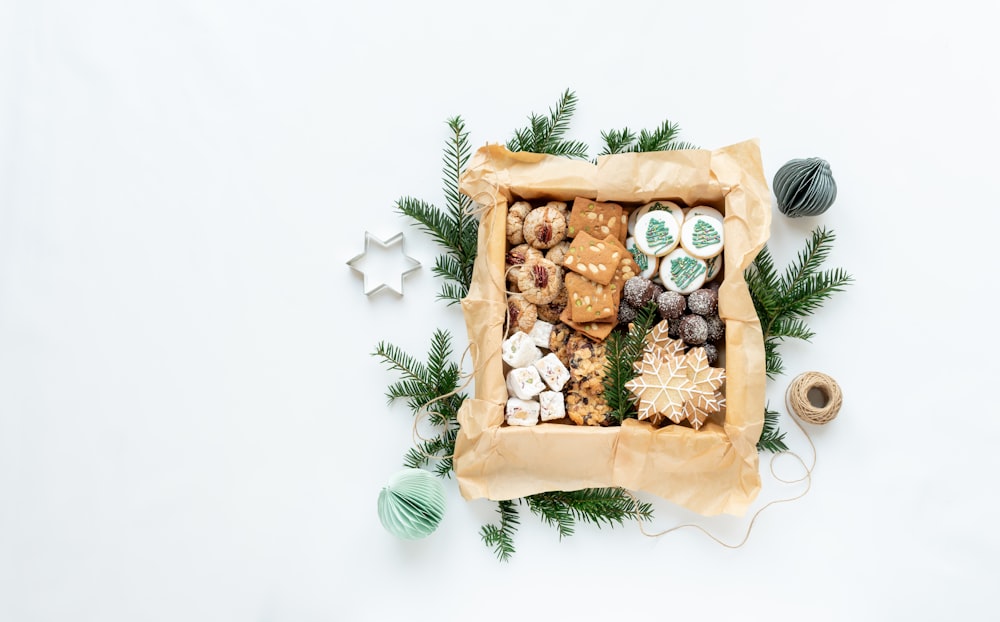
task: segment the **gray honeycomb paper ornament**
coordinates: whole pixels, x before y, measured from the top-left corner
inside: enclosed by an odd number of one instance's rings
[[[837,188],[828,161],[818,157],[795,159],[789,161],[780,168],[774,176],[773,189],[780,212],[791,218],[821,215],[828,210],[836,200]]]

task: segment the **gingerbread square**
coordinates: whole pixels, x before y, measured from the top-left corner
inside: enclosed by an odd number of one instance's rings
[[[623,255],[631,255],[618,245],[596,238],[585,232],[581,232],[572,240],[563,260],[563,266],[593,281],[605,285],[611,282]]]
[[[612,292],[611,285],[602,285],[575,273],[567,273],[565,280],[572,320],[576,322],[607,322],[616,320],[618,302]]]
[[[614,203],[598,202],[594,200],[581,197],[577,197],[574,201],[570,214],[566,237],[572,238],[582,233],[588,233],[601,240],[609,234],[619,238],[623,211],[622,206]]]

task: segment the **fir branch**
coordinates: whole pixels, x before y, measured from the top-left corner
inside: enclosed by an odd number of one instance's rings
[[[783,363],[778,350],[779,343],[788,338],[810,340],[814,335],[803,319],[813,314],[835,293],[843,290],[854,278],[841,268],[821,272],[822,263],[828,258],[835,240],[835,233],[818,226],[807,241],[805,247],[779,277],[769,250],[765,245],[745,273],[746,280],[761,326],[764,338],[767,374],[770,379],[783,372]]]
[[[373,353],[392,370],[400,373],[403,377],[388,386],[386,396],[389,403],[403,398],[414,416],[426,412],[428,423],[441,431],[438,435],[419,443],[404,456],[404,466],[418,468],[428,464],[432,457],[436,458],[435,473],[441,477],[449,477],[453,469],[452,457],[459,427],[457,414],[467,395],[456,393],[461,375],[457,364],[450,360],[452,356],[451,334],[439,328],[432,336],[427,362],[423,363],[396,346],[385,342],[380,342]]]
[[[427,371],[425,366],[415,358],[393,344],[384,341],[378,343],[373,355],[381,357],[384,363],[388,364],[390,370],[402,373],[406,379],[419,383],[418,387],[426,388]]]
[[[820,271],[830,253],[835,239],[835,233],[819,226],[813,231],[804,248],[779,276],[769,249],[765,245],[744,274],[763,333],[766,376],[771,379],[784,373],[785,367],[778,346],[786,339],[811,340],[815,335],[804,320],[817,311],[835,293],[843,290],[854,278],[841,268]],[[758,451],[785,451],[784,434],[778,430],[778,413],[765,407],[765,423],[758,444]]]
[[[771,337],[764,339],[765,361],[765,368],[766,376],[772,379],[784,373],[784,367],[783,360],[777,349],[778,345],[778,339]]]
[[[627,331],[613,331],[606,340],[606,359],[604,386],[604,397],[611,410],[609,415],[613,423],[620,424],[625,418],[635,418],[637,414],[636,406],[631,392],[624,385],[636,376],[634,365],[641,355],[646,338],[656,321],[657,315],[657,307],[655,301],[651,301],[639,311],[637,317],[629,326]]]
[[[604,146],[599,155],[608,155],[628,152],[638,138],[635,132],[626,127],[619,130],[601,131],[601,137],[604,142]]]
[[[500,516],[499,524],[486,524],[481,529],[480,534],[484,544],[493,548],[494,552],[500,561],[507,563],[515,551],[513,537],[519,525],[519,519],[515,502],[510,500],[503,500],[498,502],[497,512]]]
[[[698,149],[696,145],[678,139],[680,129],[678,124],[665,120],[657,128],[650,130],[642,129],[638,134],[626,127],[619,130],[602,131],[601,135],[604,145],[599,155],[606,155],[620,153],[631,153],[686,149]]]
[[[770,337],[785,339],[786,338],[794,338],[806,341],[810,341],[815,333],[809,329],[803,320],[798,318],[782,317],[775,319],[771,324]]]
[[[636,152],[642,152],[661,151],[671,149],[671,145],[676,139],[679,133],[679,126],[675,123],[664,120],[659,127],[652,131],[645,130],[641,130],[636,145]]]
[[[558,496],[558,493],[548,492],[529,496],[525,498],[529,508],[532,512],[540,517],[545,524],[556,528],[560,539],[573,535],[575,524],[574,515],[566,501]]]
[[[439,299],[447,300],[449,305],[457,303],[468,293],[477,249],[478,221],[469,213],[473,201],[459,191],[459,179],[469,159],[470,148],[463,120],[457,116],[447,120],[451,135],[444,149],[442,175],[443,191],[446,201],[446,211],[424,201],[410,197],[402,197],[396,203],[396,211],[416,221],[418,229],[428,234],[433,240],[446,249],[446,253],[437,259],[432,272],[446,281],[438,295]]]
[[[778,424],[779,412],[770,410],[766,405],[765,410],[764,424],[760,438],[757,444],[757,448],[758,452],[769,451],[767,452],[776,453],[788,450],[788,447],[784,441],[785,433],[779,430]]]
[[[529,117],[529,126],[514,131],[514,136],[506,144],[507,149],[513,152],[525,152],[540,153],[586,159],[588,148],[584,142],[567,140],[563,137],[569,129],[570,122],[575,110],[577,99],[575,93],[567,89],[560,97],[554,109],[550,107],[548,117],[532,113]]]
[[[545,523],[556,527],[561,539],[574,533],[575,522],[579,520],[599,527],[608,526],[623,525],[625,520],[651,520],[653,512],[652,504],[639,502],[630,494],[622,488],[593,488],[569,492],[557,491],[537,494],[526,498],[529,508],[542,519]]]

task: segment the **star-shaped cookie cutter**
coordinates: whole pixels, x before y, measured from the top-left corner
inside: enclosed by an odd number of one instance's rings
[[[349,267],[363,276],[364,280],[364,292],[367,297],[385,289],[390,289],[402,297],[403,293],[402,282],[404,277],[413,272],[420,269],[421,263],[415,259],[405,254],[405,239],[402,231],[384,241],[367,231],[365,237],[364,251],[346,262]],[[371,243],[376,244],[384,252],[398,245],[400,254],[409,267],[402,271],[399,275],[399,286],[395,287],[384,280],[380,280],[377,285],[370,283],[371,279],[363,266],[368,258]]]

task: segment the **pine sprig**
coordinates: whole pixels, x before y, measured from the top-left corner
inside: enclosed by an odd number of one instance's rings
[[[625,520],[650,521],[653,515],[653,506],[649,503],[637,501],[633,495],[620,488],[594,488],[575,491],[557,491],[541,493],[520,499],[499,501],[497,509],[500,519],[498,523],[484,525],[479,532],[484,545],[492,548],[498,559],[503,562],[508,562],[515,552],[514,535],[520,523],[518,508],[523,502],[544,523],[556,529],[560,539],[574,535],[577,522],[611,527],[624,525]]]
[[[442,173],[443,191],[446,201],[446,212],[424,201],[410,197],[402,197],[395,203],[398,212],[415,220],[419,229],[431,236],[435,241],[446,249],[445,253],[436,259],[432,272],[446,281],[438,295],[439,299],[445,300],[451,305],[459,302],[468,293],[477,249],[478,233],[478,220],[469,212],[473,201],[459,191],[459,179],[469,159],[470,148],[464,122],[459,116],[447,120],[451,135],[444,148]]]
[[[606,340],[606,356],[605,377],[603,382],[605,400],[611,410],[609,414],[612,422],[619,424],[626,418],[635,418],[638,412],[631,393],[624,385],[636,376],[634,365],[641,355],[646,339],[657,319],[657,305],[652,301],[639,310],[636,318],[629,326],[627,331],[613,331]]]
[[[665,119],[658,127],[652,130],[641,129],[638,134],[627,127],[617,130],[602,131],[601,135],[604,145],[599,155],[687,149],[697,149],[697,146],[689,142],[679,140],[680,126]]]
[[[386,342],[380,342],[373,353],[391,370],[400,373],[402,377],[396,382],[389,385],[386,394],[388,404],[403,398],[414,416],[425,411],[430,424],[440,430],[438,435],[419,443],[408,451],[403,460],[404,466],[416,468],[429,464],[432,457],[436,457],[434,471],[439,477],[449,477],[453,469],[452,457],[459,427],[457,414],[467,395],[455,392],[458,388],[461,373],[457,364],[451,361],[452,351],[450,332],[438,329],[433,335],[429,349],[427,362],[423,363],[396,346]]]
[[[761,435],[757,443],[757,448],[758,452],[768,451],[766,452],[776,453],[787,450],[788,446],[784,441],[785,437],[785,433],[779,430],[778,424],[779,412],[771,410],[765,405],[765,412],[764,423]]]
[[[500,561],[505,562],[509,561],[515,551],[513,537],[519,525],[519,518],[515,502],[511,500],[503,500],[498,502],[497,511],[500,517],[499,524],[488,524],[483,526],[480,531],[481,538],[486,546],[493,548],[494,552]]]
[[[530,510],[541,518],[545,523],[555,527],[559,533],[560,539],[574,534],[576,520],[599,526],[608,526],[623,525],[626,519],[651,520],[653,511],[650,503],[638,503],[632,495],[620,488],[593,488],[569,492],[557,491],[537,494],[526,498]]]
[[[766,375],[771,379],[784,373],[785,367],[778,348],[786,339],[812,340],[814,333],[804,320],[814,313],[835,293],[841,291],[853,281],[853,277],[841,268],[821,271],[822,266],[830,254],[835,237],[834,232],[818,226],[795,259],[780,275],[767,246],[763,247],[751,265],[745,272],[745,278],[763,331]],[[785,434],[778,429],[778,413],[765,407],[765,421],[757,447],[759,451],[777,452],[787,450],[784,440]]]
[[[767,245],[763,248],[745,273],[746,281],[763,331],[767,374],[770,379],[784,372],[784,365],[777,346],[786,339],[811,340],[814,335],[804,320],[821,307],[834,293],[842,291],[854,278],[841,268],[823,271],[821,267],[831,251],[835,236],[834,232],[818,226],[796,259],[779,276]]]
[[[575,93],[567,89],[560,97],[555,107],[549,109],[548,117],[533,113],[529,117],[529,126],[514,131],[514,136],[506,144],[507,149],[513,152],[525,151],[577,158],[587,158],[588,146],[583,142],[565,139],[564,137],[569,128],[570,121],[575,111],[577,99]]]

